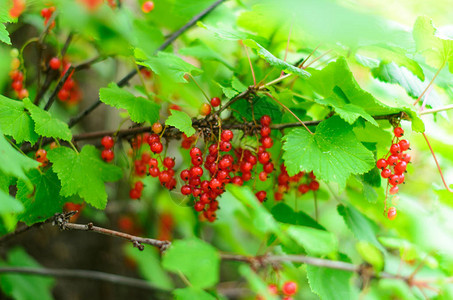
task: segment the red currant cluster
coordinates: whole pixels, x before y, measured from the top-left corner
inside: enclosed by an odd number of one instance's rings
[[[298,192],[299,192],[303,195],[309,192],[310,190],[314,192],[319,189],[319,183],[316,179],[316,177],[312,172],[308,173],[304,172],[300,172],[294,176],[290,176],[287,172],[286,168],[282,162],[280,169],[281,172],[277,178],[278,182],[277,190],[274,194],[275,201],[279,201],[283,199],[284,194],[290,191],[291,187],[297,187]]]
[[[113,137],[109,136],[105,136],[101,139],[101,143],[104,147],[104,149],[101,154],[101,158],[105,161],[107,162],[111,162],[114,158],[114,154],[113,149],[115,143]]]
[[[411,156],[404,151],[410,149],[410,143],[405,139],[400,139],[404,134],[404,130],[399,126],[394,128],[394,137],[392,141],[392,144],[387,154],[382,158],[377,161],[376,166],[383,171],[381,171],[381,177],[389,180],[388,181],[387,187],[389,194],[393,195],[398,193],[399,189],[398,185],[403,184],[405,180],[405,174],[407,165],[411,160]],[[396,216],[396,208],[391,207],[387,214],[389,219],[393,220]]]
[[[183,133],[182,136],[182,141],[181,146],[182,148],[187,150],[191,148],[191,147],[194,143],[196,140],[196,139],[195,135],[190,136],[192,137],[187,137],[187,135]]]
[[[23,72],[19,69],[21,64],[20,60],[18,57],[19,52],[15,48],[14,50],[10,52],[13,57],[11,64],[11,70],[9,74],[10,77],[12,81],[11,86],[13,90],[14,90],[18,98],[21,99],[25,98],[29,96],[28,89],[24,88],[23,79],[24,81],[24,76]]]
[[[72,77],[74,70],[73,70],[64,83],[57,96],[59,100],[68,104],[71,105],[77,104],[81,99],[82,94],[78,85],[76,81]],[[62,78],[66,72],[70,68],[70,64],[65,60],[62,61],[63,67],[63,71],[60,73]],[[56,61],[53,62],[54,66],[52,68],[52,60],[59,58],[53,58],[49,64],[52,69],[58,65]],[[54,69],[59,69],[60,65],[58,67]]]
[[[41,15],[44,19],[44,25],[46,26],[48,23],[53,13],[54,13],[56,9],[54,6],[50,6],[52,7],[44,8],[41,11]],[[49,25],[49,30],[53,29],[55,26],[55,22],[54,20],[50,26]]]
[[[49,162],[47,158],[47,154],[46,150],[42,149],[38,149],[35,154],[35,157],[37,161],[41,163],[40,167],[46,167]]]
[[[269,294],[277,296],[277,295],[282,294],[283,297],[282,300],[291,300],[293,299],[292,295],[296,294],[298,287],[297,283],[293,281],[287,281],[282,285],[281,290],[280,292],[276,284],[269,284],[268,286],[268,290]],[[259,300],[264,299],[262,296],[257,296],[256,299]]]

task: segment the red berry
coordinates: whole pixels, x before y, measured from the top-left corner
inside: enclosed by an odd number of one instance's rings
[[[101,158],[105,161],[107,162],[111,162],[114,158],[114,152],[110,149],[104,149],[101,154]]]
[[[262,137],[266,137],[270,135],[271,131],[271,128],[267,126],[263,126],[260,131],[260,133]]]
[[[141,196],[141,192],[134,188],[135,189],[131,189],[129,193],[130,198],[133,199],[139,199]]]
[[[161,133],[163,128],[162,127],[161,123],[157,122],[153,124],[152,127],[152,131],[156,134],[157,134]]]
[[[232,165],[232,163],[229,159],[223,158],[219,161],[219,167],[221,170],[225,170],[229,169]]]
[[[210,114],[211,112],[211,106],[209,104],[205,103],[204,102],[200,108],[200,114],[204,116],[206,116]]]
[[[203,211],[203,210],[205,206],[205,204],[200,201],[199,201],[195,203],[194,208],[197,212],[199,212]]]
[[[252,177],[251,172],[243,172],[242,175],[242,180],[245,181],[249,181],[251,178]]]
[[[389,178],[389,183],[393,186],[395,186],[399,184],[400,182],[401,184],[399,175],[391,175]]]
[[[199,188],[193,188],[192,193],[194,197],[198,197],[201,193],[203,191]]]
[[[393,220],[395,219],[397,215],[397,211],[395,207],[390,207],[387,213],[387,216],[389,220]]]
[[[388,156],[387,163],[389,166],[393,166],[396,165],[399,159],[398,160],[398,156],[394,155],[393,155],[389,157]]]
[[[304,194],[308,193],[310,189],[309,185],[306,184],[302,184],[298,186],[298,191],[302,193],[303,194]]]
[[[181,192],[183,195],[187,195],[191,194],[192,190],[192,188],[188,185],[183,185],[181,188]]]
[[[212,190],[216,190],[220,188],[222,184],[217,178],[212,178],[209,184],[209,185]]]
[[[383,159],[379,159],[376,164],[376,165],[379,169],[383,169],[387,167],[388,165],[387,160]]]
[[[267,115],[263,115],[260,120],[261,125],[264,126],[268,126],[266,127],[270,126],[271,122],[271,117]]]
[[[265,163],[263,166],[263,168],[264,172],[265,172],[269,174],[273,172],[274,168],[274,166],[272,162],[267,162],[269,163]]]
[[[389,178],[390,177],[392,173],[390,169],[383,169],[381,172],[381,177],[385,178]]]
[[[149,170],[149,174],[153,177],[158,177],[160,173],[160,170],[156,167],[150,167]]]
[[[190,169],[190,173],[191,177],[201,177],[203,174],[203,170],[202,168],[198,166],[195,166]]]
[[[317,191],[319,188],[319,182],[315,180],[311,181],[313,182],[310,182],[309,186],[310,190],[315,191]]]
[[[262,181],[266,181],[267,179],[267,173],[263,171],[259,173],[259,179]]]
[[[390,194],[393,195],[397,193],[398,193],[399,189],[399,187],[397,186],[392,186],[389,191]]]
[[[246,161],[252,164],[253,165],[255,165],[257,162],[257,157],[253,155],[250,155],[246,157]]]
[[[217,144],[213,144],[209,146],[208,150],[211,155],[216,155],[218,152],[218,146]]]
[[[264,202],[266,198],[267,194],[265,191],[258,191],[255,195],[258,199],[260,202]]]
[[[42,149],[38,149],[35,154],[35,157],[38,162],[44,162],[46,159],[47,154],[46,150]]]
[[[101,144],[106,148],[104,149],[109,149],[113,148],[114,144],[114,140],[113,137],[109,136],[104,136],[101,140]]]
[[[230,130],[224,130],[223,132],[222,130],[221,136],[221,140],[227,142],[231,141],[233,137],[233,132]]]
[[[199,148],[195,147],[191,149],[190,152],[190,157],[195,158],[193,157],[202,156],[202,152]]]
[[[243,162],[240,166],[241,173],[242,172],[250,172],[252,170],[253,166],[251,163],[247,162]]]
[[[162,171],[159,175],[159,180],[161,183],[162,184],[168,183],[171,179],[171,177],[168,171]]]
[[[189,185],[193,187],[199,186],[201,182],[201,179],[198,177],[191,177],[189,180]]]
[[[286,281],[282,287],[282,291],[285,295],[289,296],[293,295],[297,292],[298,286],[296,282],[291,281]]]
[[[404,173],[405,172],[407,167],[407,163],[404,161],[402,161],[398,163],[397,164],[394,168],[394,170],[395,174],[399,175]]]
[[[162,152],[163,151],[163,147],[162,143],[158,142],[153,142],[155,143],[151,144],[151,148],[150,146],[152,152],[158,154]]]
[[[174,159],[169,157],[165,157],[163,161],[163,164],[166,168],[171,169],[175,166],[175,161]]]
[[[232,183],[238,186],[242,186],[243,184],[243,180],[240,176],[236,176],[232,178],[231,183]]]
[[[21,99],[27,98],[29,95],[29,93],[27,89],[23,88],[18,92],[18,98]]]
[[[50,68],[54,70],[58,70],[59,69],[61,65],[61,61],[57,57],[53,57],[49,62],[49,64]]]
[[[61,88],[57,95],[60,100],[62,101],[66,101],[69,97],[69,90],[68,90],[63,87],[62,90]]]
[[[279,192],[275,192],[274,195],[274,199],[277,201],[281,201],[283,198],[283,194]]]
[[[278,289],[277,285],[273,284],[269,284],[268,286],[268,290],[269,294],[273,295],[277,295],[278,293]]]
[[[401,127],[398,127],[394,128],[394,135],[397,137],[402,137],[404,133],[404,131]]]
[[[187,181],[189,179],[190,175],[190,171],[186,169],[182,171],[181,170],[180,177],[181,179],[185,181]]]
[[[258,161],[262,164],[264,164],[270,161],[270,154],[267,152],[261,152],[258,156]]]
[[[393,154],[397,154],[401,152],[401,150],[399,144],[392,144],[390,148],[390,152]]]
[[[13,81],[11,85],[12,89],[18,92],[22,89],[23,85],[22,81],[18,80],[14,80],[16,81]]]
[[[214,98],[211,98],[210,102],[213,108],[214,107],[218,107],[221,103],[221,102],[220,98],[216,97],[212,97]]]
[[[220,150],[224,152],[229,152],[232,148],[232,146],[230,142],[222,141],[220,144]]]
[[[407,140],[403,139],[399,141],[398,145],[400,146],[400,150],[403,151],[405,151],[409,149],[410,148],[410,144]]]
[[[142,181],[137,181],[135,184],[134,188],[138,191],[142,191],[144,187],[144,185]]]
[[[273,145],[273,139],[271,137],[267,136],[262,138],[261,137],[261,142],[264,148],[268,149],[272,147]]]
[[[154,2],[152,1],[148,1],[144,2],[142,6],[142,10],[144,13],[148,13],[152,11],[154,8]]]
[[[402,156],[401,160],[407,162],[405,163],[409,163],[411,160],[411,156],[409,154],[405,153],[402,155]]]
[[[145,142],[149,144],[150,146],[154,143],[156,142],[160,142],[160,139],[159,135],[158,135],[154,133],[154,134],[149,135],[146,139]]]

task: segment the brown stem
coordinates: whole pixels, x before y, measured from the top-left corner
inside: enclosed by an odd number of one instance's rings
[[[68,222],[69,218],[74,212],[63,214],[57,214],[54,218],[54,224],[59,226],[63,230],[73,230],[90,231],[95,232],[101,234],[119,238],[130,241],[136,247],[140,250],[144,249],[143,243],[144,244],[150,245],[158,248],[162,252],[166,250],[171,244],[171,242],[135,236],[125,233],[101,227],[95,226],[91,223],[85,224],[77,224]]]
[[[447,184],[443,174],[440,166],[437,159],[435,154],[433,150],[425,133],[422,133],[423,136],[429,148],[437,166],[438,170],[444,185],[449,192],[453,193],[453,191]]]

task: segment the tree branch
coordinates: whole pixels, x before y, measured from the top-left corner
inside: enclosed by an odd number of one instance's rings
[[[166,250],[171,244],[171,242],[167,241],[158,240],[149,238],[144,238],[113,230],[95,226],[91,222],[85,225],[81,224],[70,223],[69,219],[75,212],[71,212],[64,214],[56,214],[54,218],[54,224],[59,226],[60,229],[65,230],[73,230],[90,231],[101,234],[119,238],[132,242],[133,246],[138,248],[139,250],[143,250],[144,248],[143,244],[151,245],[158,248],[162,252]]]
[[[154,53],[155,54],[165,49],[172,43],[181,35],[188,29],[193,26],[193,25],[212,11],[218,6],[226,0],[217,0],[217,1],[194,17],[188,22],[178,30],[171,35]],[[85,110],[75,117],[70,120],[68,124],[70,128],[77,124],[81,120],[88,115],[102,103],[99,98]],[[132,78],[137,74],[137,70],[135,69],[130,71],[127,75],[117,82],[117,85],[120,87],[127,85]],[[144,66],[139,66],[138,69],[141,70]]]
[[[37,275],[49,277],[74,278],[95,280],[107,282],[114,284],[118,284],[147,290],[155,290],[160,288],[152,285],[147,281],[104,272],[86,270],[74,269],[56,269],[42,268],[20,267],[0,267],[0,273],[16,273],[32,275]]]

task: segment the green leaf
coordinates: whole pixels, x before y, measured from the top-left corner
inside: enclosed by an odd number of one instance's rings
[[[138,61],[137,64],[142,65],[151,69],[158,75],[169,79],[177,83],[184,83],[188,82],[184,77],[185,74],[198,75],[202,73],[202,70],[186,62],[182,59],[174,54],[165,52],[159,52],[156,57],[137,57],[137,53],[136,55],[137,59],[142,61]]]
[[[24,300],[33,300],[37,299],[44,300],[52,300],[53,298],[51,291],[54,284],[54,279],[37,275],[23,274],[0,274],[0,285],[3,293],[15,299]],[[7,262],[1,262],[0,266],[5,267],[28,267],[37,268],[41,267],[38,263],[21,248],[14,248],[9,251],[8,254]]]
[[[145,247],[143,251],[138,251],[134,248],[129,245],[125,245],[124,250],[127,256],[133,259],[137,263],[138,269],[141,275],[154,286],[158,288],[166,290],[170,290],[174,288],[173,282],[168,274],[163,270],[158,250],[154,248],[150,247]]]
[[[68,141],[72,140],[72,134],[67,124],[62,121],[52,117],[50,113],[36,106],[27,98],[23,100],[25,108],[30,112],[32,118],[35,123],[35,131],[40,135]]]
[[[22,143],[23,141],[27,141],[33,144],[37,141],[39,137],[34,131],[34,124],[32,119],[29,114],[25,110],[23,101],[16,101],[0,95],[0,127],[4,134],[11,136],[15,139],[16,143]]]
[[[215,285],[219,279],[220,258],[215,248],[205,242],[198,239],[189,239],[185,240],[178,240],[172,243],[172,246],[164,253],[162,263],[164,268],[168,270],[177,273],[181,272],[184,276],[185,275],[193,287],[200,288],[206,288]]]
[[[442,68],[448,61],[449,67],[449,71],[453,73],[453,41],[452,39],[442,35],[434,26],[431,19],[425,16],[420,16],[415,22],[413,31],[413,35],[416,45],[416,50],[421,52],[425,57],[427,63],[436,68]]]
[[[374,158],[372,153],[359,142],[352,131],[352,127],[338,117],[332,117],[320,123],[314,135],[312,135],[304,129],[298,128],[291,131],[283,137],[284,143],[283,147],[284,151],[283,158],[288,172],[291,176],[296,174],[301,171],[309,172],[314,171],[315,175],[321,180],[328,182],[337,182],[340,186],[340,188],[344,188],[347,180],[351,174],[362,174],[374,167]]]
[[[104,183],[106,182],[119,180],[122,176],[122,171],[119,167],[106,163],[101,159],[99,151],[93,145],[85,145],[80,153],[76,153],[72,149],[65,147],[59,147],[48,152],[47,158],[53,163],[52,167],[60,180],[62,185],[60,195],[67,197],[77,194],[88,203],[99,209],[104,209],[107,203],[107,195]]]
[[[173,293],[175,297],[174,299],[177,300],[191,300],[195,299],[204,300],[215,300],[216,298],[210,294],[201,289],[193,287],[188,287],[186,288],[173,290],[175,291]]]
[[[158,121],[159,115],[160,106],[154,102],[149,100],[142,97],[137,97],[125,90],[117,86],[116,83],[110,83],[107,88],[100,88],[100,100],[106,104],[118,108],[127,110],[130,116],[131,120],[138,123],[143,122],[148,122],[152,124]]]
[[[304,212],[300,211],[296,212],[292,209],[285,203],[280,203],[271,208],[271,212],[274,217],[278,222],[295,225],[300,225],[308,227],[316,228],[317,229],[324,230],[326,229],[317,222],[310,216]]]
[[[180,49],[179,52],[180,54],[188,56],[192,56],[202,60],[210,60],[217,61],[223,64],[230,69],[234,69],[233,68],[220,54],[216,52],[205,44],[203,43],[198,43],[200,44]]]
[[[255,41],[250,39],[244,41],[244,44],[252,48],[256,49],[259,56],[264,59],[272,66],[278,69],[287,73],[294,74],[306,79],[310,77],[310,73],[300,68],[298,68],[278,58],[273,55],[267,50]]]
[[[214,33],[215,36],[222,40],[227,40],[234,41],[251,39],[255,40],[259,40],[263,42],[265,42],[265,40],[261,37],[259,37],[232,27],[226,24],[220,24],[216,27],[210,25],[199,21],[197,25]]]
[[[39,167],[40,163],[26,156],[21,154],[10,145],[3,135],[3,133],[0,129],[0,155],[2,158],[2,163],[0,163],[0,169],[7,175],[9,175],[26,180],[28,180],[25,174],[25,171]]]
[[[336,238],[334,234],[326,231],[308,227],[293,225],[284,225],[283,229],[293,240],[295,242],[304,248],[309,255],[316,256],[322,256],[332,254],[338,250],[338,243]]]
[[[62,211],[62,208],[67,199],[61,196],[60,193],[61,186],[60,181],[52,169],[49,169],[45,172],[34,169],[27,174],[34,187],[29,187],[26,183],[21,180],[18,181],[16,198],[22,202],[26,210],[18,216],[19,220],[24,222],[28,225],[45,220],[57,213]]]
[[[353,273],[340,270],[338,270],[313,266],[307,266],[307,275],[309,282],[312,291],[319,295],[321,299],[335,300],[354,299],[354,298],[350,289],[350,280]]]
[[[345,222],[349,228],[353,233],[358,240],[366,241],[372,244],[376,247],[383,252],[385,252],[385,250],[379,242],[376,237],[377,229],[377,225],[373,221],[369,219],[359,211],[351,205],[344,205],[340,204],[337,208],[338,213],[342,216]]]
[[[268,97],[254,97],[251,104],[245,99],[241,99],[232,104],[231,106],[233,109],[233,114],[237,120],[242,122],[244,118],[249,122],[253,121],[253,116],[257,121],[264,115],[269,115],[274,123],[279,123],[282,118],[282,112],[279,106],[273,100]],[[251,108],[253,104],[253,115]]]
[[[192,121],[190,117],[187,113],[181,111],[175,110],[170,110],[171,115],[168,118],[165,122],[166,125],[175,127],[184,133],[188,136],[192,136],[196,132],[194,128],[192,126]]]
[[[0,23],[0,41],[1,41],[9,45],[11,45],[11,41],[9,36],[9,32],[6,30],[6,26],[2,23]]]
[[[24,207],[21,202],[16,199],[12,197],[7,193],[2,190],[0,190],[0,214],[13,213],[19,213],[23,211]]]
[[[360,117],[377,126],[376,122],[372,116],[398,112],[398,110],[390,107],[380,102],[369,93],[361,89],[354,77],[345,59],[342,57],[336,61],[329,64],[321,70],[311,70],[312,76],[308,82],[316,93],[323,97],[314,99],[317,103],[330,106],[346,121],[351,125]]]
[[[383,270],[384,266],[384,257],[381,251],[372,244],[365,241],[361,241],[356,244],[356,248],[360,255],[364,260],[365,261],[370,264],[374,267],[375,271],[379,272]]]
[[[133,22],[133,31],[132,36],[134,40],[134,45],[142,50],[149,55],[152,55],[159,47],[164,41],[164,37],[161,31],[155,26],[145,20],[135,19]]]

